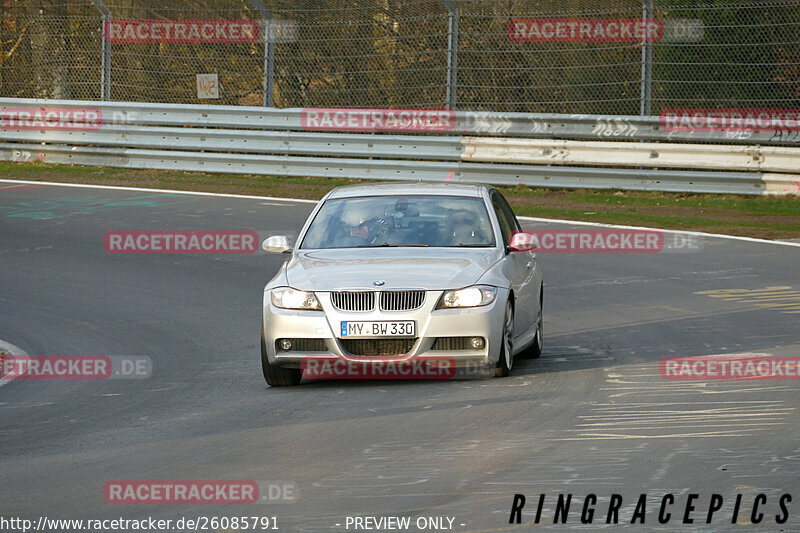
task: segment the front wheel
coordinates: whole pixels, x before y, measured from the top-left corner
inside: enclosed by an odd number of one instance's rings
[[[500,355],[496,369],[496,377],[504,377],[508,376],[513,365],[513,334],[514,314],[513,307],[509,299],[506,303],[503,331],[503,335]]]
[[[269,363],[264,336],[262,331],[261,340],[261,353],[262,369],[265,380],[269,386],[273,387],[288,386],[293,386],[298,385],[302,377],[302,371],[298,369],[285,368]]]

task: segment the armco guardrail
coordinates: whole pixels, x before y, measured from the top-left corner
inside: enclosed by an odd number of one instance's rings
[[[593,140],[649,141],[738,144],[762,144],[788,146],[800,146],[800,127],[765,131],[733,128],[727,131],[673,131],[663,127],[661,118],[657,116],[646,117],[636,116],[505,113],[460,111],[454,113],[453,128],[439,133],[454,135],[554,138]],[[305,110],[298,108],[278,108],[123,102],[0,98],[0,108],[28,108],[55,107],[65,109],[85,109],[90,107],[101,111],[104,123],[147,126],[163,126],[303,131],[302,116]]]
[[[800,148],[762,146],[710,145],[666,143],[636,143],[593,141],[538,140],[530,139],[465,137],[462,141],[464,148],[462,159],[470,161],[572,165],[684,168],[782,172],[800,171]]]
[[[731,172],[708,172],[624,169],[605,169],[585,167],[558,167],[525,165],[399,160],[275,156],[271,155],[189,152],[173,150],[150,150],[32,144],[28,145],[0,143],[0,159],[11,160],[10,154],[17,160],[134,168],[254,174],[266,174],[278,176],[309,176],[388,180],[457,181],[558,188],[586,188],[708,193],[763,194],[766,188],[761,173]]]
[[[522,125],[522,119],[506,128],[501,118],[510,114],[456,113],[453,129],[440,135],[315,132],[303,131],[302,110],[278,110],[269,108],[12,99],[0,99],[2,110],[0,133],[0,159],[144,168],[300,176],[343,177],[390,180],[467,181],[552,187],[571,187],[751,194],[800,192],[797,148],[699,144],[626,142],[463,136],[457,131],[461,124],[485,135],[507,135]],[[551,134],[568,123],[578,133],[562,134],[583,140],[599,117],[559,117],[562,121],[548,122]],[[22,109],[29,113],[51,111],[51,122],[14,122]],[[59,123],[59,117],[76,117],[75,112],[90,110],[91,119],[87,124]],[[643,141],[645,133],[636,131],[624,139]]]
[[[207,128],[176,128],[110,125],[94,131],[48,131],[45,142],[55,144],[154,149],[272,154],[277,155],[315,155],[329,157],[378,157],[408,159],[459,160],[463,148],[460,138],[429,136],[310,133],[286,131],[260,131]],[[3,141],[29,143],[42,141],[42,133],[38,131],[3,131],[0,137]]]

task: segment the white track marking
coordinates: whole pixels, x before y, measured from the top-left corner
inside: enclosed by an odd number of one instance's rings
[[[171,194],[178,194],[213,197],[234,198],[276,201],[287,203],[307,203],[316,204],[317,200],[312,200],[251,195],[245,195],[191,191],[172,190],[164,189],[132,187],[100,185],[50,182],[24,180],[0,179],[0,182],[23,184],[30,185],[55,186],[111,190],[127,190],[141,192],[147,192]]]
[[[518,220],[552,223],[560,223],[572,225],[581,225],[612,228],[639,230],[657,230],[664,233],[690,235],[715,238],[720,238],[750,242],[782,245],[796,247],[800,247],[800,243],[796,242],[770,240],[739,236],[701,232],[681,230],[674,230],[658,228],[635,226],[608,224],[596,222],[581,221],[519,216]]]

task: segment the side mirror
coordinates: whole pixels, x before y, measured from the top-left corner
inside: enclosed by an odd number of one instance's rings
[[[291,251],[291,247],[288,239],[286,236],[278,235],[269,237],[262,242],[262,249],[267,252],[272,253],[281,253]]]
[[[512,235],[508,247],[509,251],[516,252],[524,252],[533,250],[535,247],[535,236],[526,232],[517,232]]]

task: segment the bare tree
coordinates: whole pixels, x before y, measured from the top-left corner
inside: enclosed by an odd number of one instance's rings
[[[33,90],[33,95],[38,98],[68,99],[73,97],[68,62],[72,54],[72,41],[67,4],[64,0],[28,0],[27,11],[31,28],[29,32]]]

